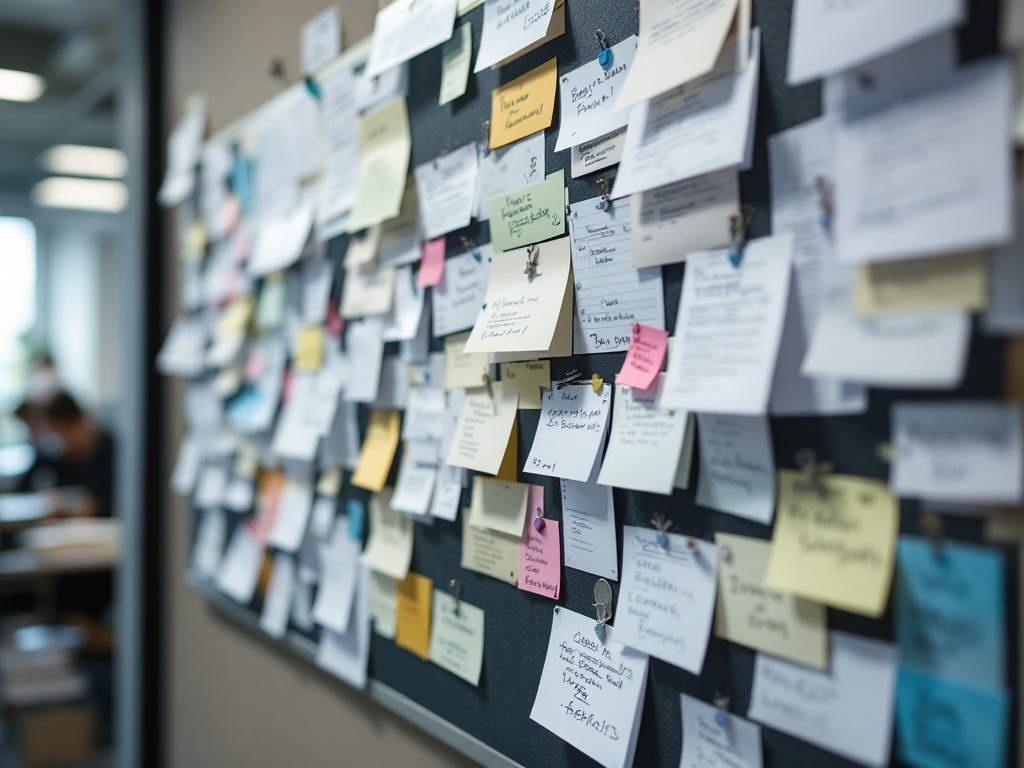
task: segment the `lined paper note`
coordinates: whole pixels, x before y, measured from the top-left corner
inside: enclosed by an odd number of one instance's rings
[[[564,533],[565,565],[583,571],[614,580],[619,579],[618,558],[614,507],[611,487],[599,485],[593,482],[578,482],[560,479]]]

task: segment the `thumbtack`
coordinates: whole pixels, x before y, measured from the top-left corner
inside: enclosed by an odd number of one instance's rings
[[[599,394],[603,386],[604,381],[602,376],[598,373],[594,373],[591,378],[592,387],[595,394]]]
[[[594,592],[594,606],[596,610],[597,623],[595,625],[595,632],[599,639],[604,643],[606,635],[606,630],[605,626],[612,617],[612,611],[613,593],[608,581],[602,578],[595,583]]]
[[[731,702],[730,697],[719,694],[713,696],[712,701],[717,710],[715,717],[715,722],[720,728],[724,728],[728,721],[727,713]]]
[[[544,515],[542,507],[538,506],[536,509],[536,515],[533,521],[533,526],[538,532],[543,530],[546,524],[544,519]]]
[[[310,96],[315,99],[319,100],[321,96],[320,88],[313,78],[307,75],[304,79],[305,87]]]
[[[535,244],[528,246],[526,257],[526,266],[523,273],[528,276],[528,281],[531,282],[536,275],[536,268],[539,251],[538,247]]]
[[[656,536],[656,541],[660,547],[667,549],[669,545],[668,532],[673,526],[672,521],[667,518],[661,513],[657,513],[651,522],[658,532]]]
[[[607,210],[611,207],[610,190],[608,180],[605,178],[596,179],[596,183],[601,193],[601,199],[597,204],[597,209],[603,211]]]
[[[729,259],[734,267],[739,267],[743,257],[743,253],[746,243],[746,232],[753,210],[752,206],[743,205],[737,214],[731,215],[729,219],[730,239]]]
[[[598,29],[595,34],[596,39],[601,49],[598,58],[598,62],[602,68],[606,69],[611,66],[613,59],[613,53],[608,46],[606,36],[602,30]]]

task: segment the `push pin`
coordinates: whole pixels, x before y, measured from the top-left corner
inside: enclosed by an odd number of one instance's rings
[[[613,62],[613,52],[608,46],[606,36],[602,30],[598,29],[595,34],[596,39],[601,49],[598,58],[598,62],[602,68],[606,69],[610,67]]]
[[[608,180],[604,178],[596,179],[596,183],[601,193],[601,198],[597,205],[598,210],[605,211],[611,208],[610,190]]]
[[[485,119],[482,123],[482,156],[485,157],[489,156],[491,150],[489,145],[490,137],[489,139],[490,131],[490,121]]]
[[[543,508],[539,506],[536,509],[536,515],[533,521],[534,528],[539,532],[544,529],[546,524],[545,522]]]
[[[462,585],[457,579],[451,579],[449,583],[449,590],[455,602],[454,612],[455,616],[459,616],[460,612],[462,591]]]
[[[487,371],[482,374],[482,385],[486,390],[489,398],[493,404],[494,398],[493,389],[491,379]]]
[[[751,206],[741,206],[739,212],[730,216],[729,222],[730,232],[730,239],[729,260],[734,267],[738,267],[741,263],[746,242],[746,231],[751,215]]]
[[[312,77],[306,76],[304,79],[304,85],[309,95],[313,98],[319,100],[321,95],[320,89],[318,85]]]
[[[730,704],[730,697],[718,694],[713,696],[712,701],[717,710],[714,718],[716,723],[720,728],[724,728],[728,722],[728,718],[727,714]]]
[[[591,378],[591,382],[594,394],[599,394],[603,386],[604,381],[602,376],[598,373],[594,373]]]
[[[831,226],[834,208],[833,185],[831,181],[823,176],[816,176],[814,184],[817,192],[820,211],[819,218],[819,223],[822,229],[827,232],[831,231]]]
[[[527,250],[526,263],[524,274],[528,276],[528,281],[532,282],[536,274],[537,259],[539,250],[536,245],[530,245]]]
[[[596,583],[594,589],[594,606],[596,610],[597,621],[595,625],[595,632],[600,641],[605,642],[606,630],[605,626],[612,617],[612,610],[613,592],[607,580],[603,579],[599,579]]]
[[[668,532],[673,526],[673,522],[661,513],[657,513],[651,522],[653,526],[657,529],[656,542],[662,548],[667,549],[669,545]]]

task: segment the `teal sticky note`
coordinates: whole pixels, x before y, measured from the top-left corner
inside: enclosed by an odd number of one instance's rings
[[[921,538],[901,537],[899,541],[895,593],[895,626],[901,666],[910,667],[931,675],[989,689],[999,689],[1004,686],[1005,668],[1004,560],[999,551],[944,541],[937,550],[932,543]]]
[[[902,668],[899,674],[896,707],[897,755],[900,761],[915,768],[1000,768],[1004,766],[1007,730],[1008,698],[1004,692],[986,690],[927,676]]]
[[[364,523],[365,509],[363,502],[357,499],[349,499],[346,504],[346,508],[349,524],[348,531],[351,538],[359,540],[362,540]]]

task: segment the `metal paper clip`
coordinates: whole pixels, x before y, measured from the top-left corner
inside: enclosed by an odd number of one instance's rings
[[[460,612],[462,592],[462,585],[457,579],[451,579],[449,583],[449,590],[455,602],[454,615],[459,616]]]
[[[577,381],[583,375],[577,370],[573,370],[561,379],[556,380],[556,388],[560,390],[569,384]]]
[[[614,594],[608,581],[604,579],[600,579],[595,583],[594,592],[594,606],[596,610],[597,623],[595,625],[595,632],[600,640],[604,642],[606,634],[605,626],[612,617],[613,613],[612,608]]]
[[[601,67],[606,69],[611,66],[613,59],[613,53],[608,45],[605,33],[599,29],[595,33],[596,39],[601,49],[598,57],[598,61]]]
[[[734,267],[738,267],[741,263],[746,242],[746,233],[753,210],[752,206],[743,205],[737,213],[730,216],[729,222],[730,234],[730,240],[729,259]]]
[[[833,471],[834,465],[830,462],[819,462],[816,453],[813,449],[806,448],[798,451],[794,456],[794,461],[803,478],[804,482],[812,489],[820,495],[825,495],[825,490],[820,481],[820,477]]]
[[[528,246],[526,258],[526,265],[523,273],[528,277],[528,281],[532,282],[536,274],[537,259],[539,254],[539,249],[537,245],[533,244],[533,245]]]
[[[597,204],[597,208],[603,211],[608,210],[611,206],[609,181],[605,178],[598,178],[596,183],[601,193],[601,199]]]

